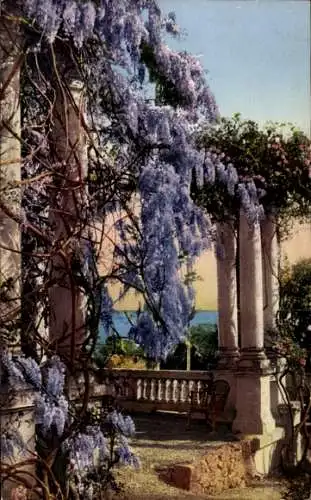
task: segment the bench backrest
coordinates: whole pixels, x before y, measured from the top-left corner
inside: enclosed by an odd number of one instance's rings
[[[225,407],[230,390],[230,386],[229,383],[225,380],[220,379],[213,382],[211,390],[211,396],[209,406],[212,409],[218,411],[223,411]]]

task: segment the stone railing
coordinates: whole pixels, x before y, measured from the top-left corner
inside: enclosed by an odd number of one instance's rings
[[[171,411],[184,412],[188,410],[189,406],[189,395],[193,390],[198,401],[200,391],[207,383],[210,380],[211,372],[203,371],[187,371],[167,370],[163,371],[149,370],[136,370],[117,369],[113,370],[101,370],[97,382],[94,377],[92,381],[92,395],[95,399],[100,398],[104,395],[111,395],[121,402],[123,407],[129,410],[146,411],[164,410]]]

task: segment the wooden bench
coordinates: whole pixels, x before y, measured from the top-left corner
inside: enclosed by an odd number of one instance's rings
[[[230,384],[225,380],[220,379],[215,381],[211,380],[206,386],[197,393],[192,390],[189,396],[190,400],[190,406],[187,417],[187,429],[190,429],[192,413],[204,413],[206,422],[211,426],[213,431],[215,431],[217,419],[220,417],[224,410],[230,390]]]

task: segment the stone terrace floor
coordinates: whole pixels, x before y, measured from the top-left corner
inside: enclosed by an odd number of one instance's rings
[[[186,462],[198,457],[209,447],[218,445],[222,443],[234,440],[234,436],[220,431],[216,434],[211,434],[203,422],[193,420],[191,430],[186,431],[186,417],[177,414],[159,413],[146,415],[132,415],[136,425],[137,435],[132,441],[132,447],[141,460],[143,466],[138,471],[127,468],[118,471],[118,477],[124,485],[124,493],[117,495],[124,500],[206,500],[211,499],[228,500],[232,499],[251,500],[281,500],[285,484],[277,480],[267,480],[258,481],[246,488],[235,490],[230,490],[217,496],[199,496],[169,485],[160,479],[159,471],[171,465]]]

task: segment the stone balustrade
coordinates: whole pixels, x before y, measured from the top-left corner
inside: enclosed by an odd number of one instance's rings
[[[95,377],[91,380],[92,394],[92,398],[100,398],[105,395],[111,395],[116,397],[116,399],[122,401],[122,407],[128,410],[145,411],[152,411],[161,410],[182,412],[186,412],[189,407],[189,395],[194,390],[195,396],[199,402],[200,392],[206,383],[210,380],[211,372],[204,371],[158,370],[138,370],[116,369],[114,370],[101,370],[99,377],[101,381],[96,381]]]

